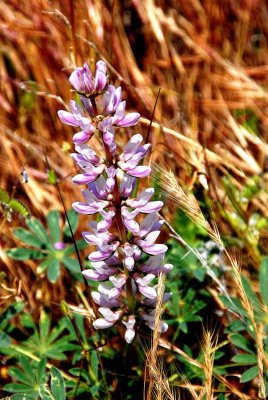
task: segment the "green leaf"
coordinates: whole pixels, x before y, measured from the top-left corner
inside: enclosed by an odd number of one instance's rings
[[[40,361],[37,367],[36,376],[37,383],[40,385],[40,384],[44,384],[46,381],[46,373],[45,375],[46,367],[46,358],[43,357]]]
[[[36,395],[26,394],[13,394],[10,398],[10,400],[35,400],[37,397],[37,393]]]
[[[34,385],[34,380],[29,380],[29,376],[26,376],[24,372],[20,369],[16,367],[10,367],[8,370],[8,375],[14,378],[18,381],[29,386],[31,386],[33,383]]]
[[[31,387],[29,385],[16,383],[11,383],[4,386],[4,390],[6,390],[12,392],[20,392],[24,394],[29,393],[35,393],[36,391]]]
[[[16,199],[11,199],[9,203],[8,204],[9,208],[10,208],[14,211],[18,212],[20,214],[25,218],[29,217],[30,216],[30,212],[28,208],[20,201]]]
[[[0,189],[0,202],[7,204],[9,203],[9,196],[8,192],[7,192],[1,188]]]
[[[59,260],[55,259],[51,259],[50,261],[51,261],[48,266],[47,275],[48,279],[51,283],[55,283],[59,277],[60,275],[60,264]]]
[[[78,250],[82,250],[88,247],[88,243],[83,239],[80,239],[76,241],[76,243]],[[69,245],[64,251],[64,255],[70,255],[76,252],[75,247],[74,245]]]
[[[31,365],[29,361],[26,357],[22,356],[20,358],[20,363],[25,373],[29,378],[29,379],[31,382],[35,382],[35,377],[34,372]]]
[[[54,170],[49,170],[47,173],[48,183],[53,184],[51,185],[55,185],[57,181],[57,178]]]
[[[252,304],[254,309],[256,310],[260,310],[260,303],[258,298],[256,294],[253,290],[250,282],[243,274],[241,277],[242,284],[248,299],[249,299]]]
[[[241,303],[240,299],[233,297],[230,298],[230,299],[223,295],[221,295],[219,296],[223,303],[227,308],[232,310],[242,315],[243,316],[248,317],[248,315]]]
[[[243,336],[239,334],[231,334],[230,336],[230,340],[232,344],[250,353],[254,353],[253,352],[250,348],[250,344],[248,340]]]
[[[81,273],[80,267],[78,261],[76,259],[64,257],[62,260],[62,262],[66,268],[70,270],[71,272],[76,273]]]
[[[6,254],[13,259],[22,261],[32,259],[39,259],[44,258],[44,254],[39,251],[33,249],[21,248],[15,248],[6,251]]]
[[[39,395],[41,399],[42,400],[55,400],[48,388],[44,385],[40,385],[42,386],[39,386]]]
[[[40,342],[42,343],[46,343],[46,340],[49,334],[50,324],[50,319],[47,313],[46,313],[42,310],[40,317],[39,326],[40,338]]]
[[[91,386],[90,391],[91,395],[92,393],[92,395],[94,399],[97,393],[98,393],[100,389],[100,385],[98,383],[93,386]]]
[[[54,258],[50,257],[46,259],[41,263],[39,264],[38,269],[41,271],[39,272],[44,272],[53,262],[54,264],[54,262],[56,258]]]
[[[9,336],[4,332],[0,332],[0,349],[4,347],[9,347],[11,343],[11,340]]]
[[[254,378],[259,374],[259,371],[258,366],[254,366],[252,367],[242,374],[241,379],[240,377],[240,382],[243,383],[251,381]]]
[[[60,241],[60,215],[58,210],[53,210],[49,212],[47,216],[47,223],[54,243]]]
[[[24,307],[25,305],[23,302],[19,301],[17,302],[15,302],[8,307],[5,311],[0,314],[0,326],[3,330],[7,322],[20,312]]]
[[[268,257],[264,257],[262,260],[260,267],[259,278],[259,282],[260,290],[263,302],[268,306]]]
[[[30,218],[30,219],[26,221],[26,223],[30,230],[38,237],[42,244],[46,244],[46,245],[50,244],[50,241],[47,232],[44,227],[40,221],[34,218]]]
[[[99,360],[98,355],[96,350],[92,350],[91,353],[91,364],[92,370],[94,373],[94,377],[96,381],[98,378],[99,364]]]
[[[81,336],[83,341],[85,342],[87,341],[85,328],[84,323],[84,319],[83,315],[77,314],[75,314],[74,319],[75,317],[75,322]],[[76,337],[76,332],[75,335],[74,333],[75,337]]]
[[[66,395],[64,381],[60,371],[54,367],[52,367],[51,372],[51,391],[53,396],[55,400],[64,400],[66,399]]]
[[[257,356],[254,354],[237,354],[239,355],[235,355],[232,359],[233,362],[241,364],[250,365],[255,365],[257,362]]]
[[[36,247],[41,247],[42,243],[39,239],[30,232],[27,230],[23,228],[16,228],[18,229],[14,229],[13,233],[15,237],[26,244]]]
[[[77,229],[78,225],[78,214],[72,209],[67,212],[67,213],[69,220],[73,233],[75,233]],[[68,223],[68,221],[66,220],[63,232],[65,237],[71,239],[72,237]]]
[[[36,327],[32,317],[30,314],[25,313],[20,316],[20,321],[23,326],[23,327],[32,329],[36,330]]]

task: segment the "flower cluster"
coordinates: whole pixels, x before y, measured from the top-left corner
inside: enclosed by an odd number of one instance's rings
[[[96,329],[108,328],[121,321],[126,328],[125,339],[129,343],[135,338],[135,328],[143,322],[154,330],[155,311],[157,294],[156,278],[161,273],[167,273],[173,266],[164,262],[164,256],[168,246],[156,243],[163,221],[159,220],[157,213],[164,204],[160,201],[150,201],[154,193],[153,187],[143,190],[137,197],[133,197],[138,178],[148,177],[151,171],[149,166],[139,165],[150,149],[149,143],[142,145],[143,137],[139,134],[132,135],[121,154],[118,154],[115,136],[115,127],[130,127],[136,125],[140,117],[138,113],[125,113],[126,102],[122,100],[122,89],[108,84],[106,65],[103,61],[98,60],[94,77],[87,64],[75,70],[68,79],[80,97],[80,102],[70,101],[71,112],[61,110],[57,113],[62,122],[80,129],[73,137],[76,153],[72,154],[73,159],[82,172],[73,178],[73,183],[87,187],[81,191],[85,202],[74,202],[73,207],[79,214],[99,214],[98,220],[89,222],[90,232],[83,232],[84,239],[90,244],[96,246],[95,250],[88,256],[92,267],[82,272],[87,279],[100,282],[98,290],[92,293],[94,301],[100,306],[98,310],[102,317],[95,320],[93,324]],[[95,151],[86,144],[96,131],[100,135],[104,150],[102,155],[97,155]],[[160,327],[161,333],[167,329],[167,324],[161,321]],[[164,301],[168,300],[171,294],[167,292],[164,296]]]

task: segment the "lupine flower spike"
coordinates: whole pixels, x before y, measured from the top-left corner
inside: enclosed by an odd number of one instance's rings
[[[82,172],[73,177],[73,182],[84,187],[82,191],[84,202],[75,202],[72,207],[80,214],[99,214],[102,218],[89,223],[90,231],[82,233],[85,240],[97,248],[88,256],[92,267],[82,272],[87,279],[100,282],[98,290],[92,293],[93,300],[98,304],[101,317],[95,320],[93,324],[96,329],[105,329],[121,322],[126,328],[125,337],[126,343],[131,343],[135,336],[135,328],[144,323],[150,328],[154,329],[157,292],[156,278],[161,273],[168,273],[173,265],[163,263],[167,245],[155,243],[159,235],[163,221],[159,220],[157,213],[164,204],[160,201],[150,201],[154,193],[154,188],[145,189],[133,199],[133,193],[138,179],[148,177],[151,171],[148,166],[140,165],[140,162],[147,154],[151,145],[147,144],[142,145],[143,137],[139,134],[133,135],[125,146],[121,154],[118,154],[115,137],[115,128],[135,126],[141,116],[137,113],[126,113],[126,102],[122,100],[122,89],[108,84],[106,64],[102,61],[97,61],[94,77],[87,63],[76,69],[69,78],[72,87],[80,96],[81,104],[71,100],[70,105],[71,112],[61,110],[57,112],[62,122],[78,129],[73,138],[76,152],[70,155]],[[95,151],[86,144],[95,133],[99,133],[103,144],[104,155],[97,155]],[[162,322],[159,329],[162,333],[167,330],[167,324]],[[168,301],[171,293],[165,293],[163,301]]]

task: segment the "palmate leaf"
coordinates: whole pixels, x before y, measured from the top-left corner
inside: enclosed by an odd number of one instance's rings
[[[22,248],[14,248],[9,250],[8,251],[7,249],[6,254],[13,259],[23,261],[33,259],[40,259],[44,258],[44,254],[39,251],[34,249]]]
[[[70,271],[74,273],[78,273],[81,274],[81,272],[80,268],[79,263],[76,259],[67,257],[63,257],[62,260],[62,262],[66,268],[70,270]]]
[[[76,231],[78,226],[78,214],[72,209],[67,212],[68,218],[72,229],[73,235]],[[68,223],[67,219],[64,226],[63,235],[64,233],[64,237],[68,238],[66,239],[71,239],[72,237]]]
[[[52,258],[48,261],[50,261],[48,265],[47,271],[47,275],[48,279],[51,283],[55,283],[58,279],[60,275],[60,262],[59,260],[55,258]]]
[[[40,357],[44,357],[57,360],[66,360],[67,358],[64,352],[75,350],[79,347],[80,348],[77,344],[72,343],[72,340],[76,338],[71,334],[66,334],[60,338],[66,328],[65,318],[62,318],[57,326],[50,330],[51,320],[48,314],[42,312],[40,318],[39,325],[38,327],[34,326],[34,333],[25,341],[21,343],[20,347],[25,350],[30,351],[31,353]]]
[[[13,367],[9,368],[8,372],[11,377],[17,380],[17,382],[8,384],[4,386],[4,390],[6,390],[13,393],[17,393],[17,395],[12,396],[13,398],[22,399],[24,395],[26,399],[37,399],[39,387],[45,384],[47,377],[45,373],[46,369],[46,361],[43,357],[38,364],[37,368],[33,368],[29,361],[25,356],[20,357],[20,362],[21,368]]]
[[[27,230],[23,228],[17,228],[13,230],[13,233],[15,237],[26,244],[27,244],[34,247],[41,248],[42,246],[42,241],[39,240],[38,237],[37,237]]]
[[[46,230],[40,221],[35,218],[30,218],[32,219],[27,220],[26,225],[27,223],[28,228],[31,230],[34,235],[36,235],[41,242],[43,244],[47,245],[51,242],[50,241],[48,234]]]
[[[52,239],[54,243],[60,241],[60,215],[58,210],[53,210],[49,212],[46,218],[47,220],[47,224],[49,228],[51,235]]]

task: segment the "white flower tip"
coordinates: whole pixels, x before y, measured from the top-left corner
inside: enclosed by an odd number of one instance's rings
[[[135,331],[132,329],[127,329],[125,333],[125,339],[128,344],[132,343],[133,340],[135,336]]]

